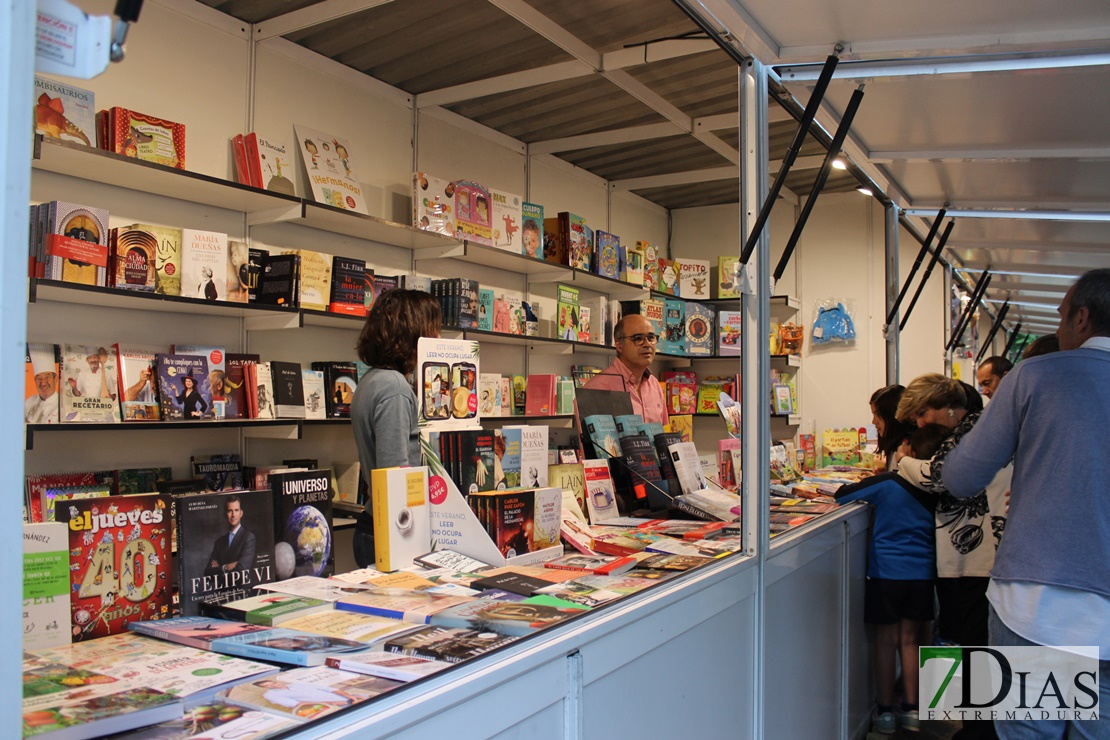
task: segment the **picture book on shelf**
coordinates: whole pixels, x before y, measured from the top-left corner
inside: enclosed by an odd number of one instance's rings
[[[679,273],[679,286],[678,295],[687,300],[702,300],[710,298],[710,268],[708,260],[684,259],[676,260]]]
[[[116,361],[114,353],[102,346],[65,344],[62,348],[62,389],[60,418],[64,422],[89,422],[110,423],[119,421],[119,400]]]
[[[492,205],[490,192],[477,182],[457,179],[454,183],[454,193],[456,238],[487,246],[493,246],[492,231]]]
[[[636,246],[642,251],[643,257],[643,286],[650,290],[660,290],[659,286],[660,284],[659,263],[660,251],[657,247],[649,242],[640,240],[636,242]]]
[[[169,498],[154,494],[69,500],[56,511],[58,521],[68,524],[70,578],[73,585],[70,600],[72,637],[76,641],[124,632],[129,621],[160,619],[169,616],[171,604],[170,559],[170,533],[173,527]]]
[[[522,252],[522,237],[521,233],[522,217],[522,197],[513,194],[491,189],[490,194],[493,208],[492,212],[491,237],[495,247],[518,254]]]
[[[28,343],[25,362],[24,421],[28,423],[42,423],[47,424],[58,423],[60,410],[58,346],[53,344]]]
[[[455,183],[417,171],[413,176],[413,225],[421,229],[438,233],[448,236],[455,236]]]
[[[246,159],[251,185],[269,191],[295,196],[293,152],[286,142],[259,136],[255,131],[243,137]]]
[[[740,298],[740,294],[737,276],[737,271],[739,267],[739,255],[720,255],[718,259],[718,265],[714,268],[715,276],[714,285],[715,291],[712,297],[718,299]]]
[[[94,147],[96,146],[95,97],[93,92],[38,75],[34,76],[35,112],[35,131],[47,137]]]
[[[598,275],[614,279],[619,279],[619,268],[620,238],[616,235],[598,229],[595,233],[596,249],[595,271]]]
[[[219,493],[183,496],[176,501],[178,551],[176,556],[181,610],[184,615],[199,615],[201,603],[231,601],[253,595],[254,586],[275,580],[277,576],[277,559],[286,562],[296,557],[287,547],[275,556],[274,537],[274,507],[272,494],[268,491],[242,491],[234,493]]]
[[[345,210],[368,214],[364,191],[353,164],[349,141],[300,125],[295,125],[294,130],[297,138],[306,176],[312,192],[312,197],[317,203]]]
[[[686,354],[690,356],[711,356],[714,351],[713,336],[715,315],[713,308],[704,304],[690,302],[686,304],[685,330]]]
[[[102,148],[125,156],[185,170],[185,141],[186,125],[120,107],[114,107],[97,113],[98,121],[102,116],[105,123],[99,124],[99,128],[107,133],[107,140],[99,142]]]
[[[542,205],[522,202],[522,217],[521,250],[524,255],[544,260],[544,210]]]

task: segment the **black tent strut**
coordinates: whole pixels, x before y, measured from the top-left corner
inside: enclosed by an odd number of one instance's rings
[[[955,220],[950,220],[946,226],[919,283],[905,314],[901,319],[899,326],[899,331],[904,329],[927,283],[935,266],[939,260],[948,239],[954,227]]]
[[[928,253],[933,240],[946,213],[947,202],[940,210],[931,225],[927,235],[918,253],[915,261],[885,321],[884,330],[893,322],[896,315],[913,279]]]
[[[1002,357],[1008,357],[1011,349],[1022,327],[1022,322],[1018,321],[1013,329],[1007,342],[1002,352]]]
[[[827,180],[832,168],[832,161],[838,157],[864,94],[860,87],[853,92],[842,118],[828,149],[821,168],[812,186],[808,197],[800,212],[791,235],[773,274],[774,280],[779,280],[784,272],[817,199]]]
[[[782,164],[752,227],[740,255],[740,264],[747,264],[763,230],[788,174],[795,161],[809,131],[839,59],[833,54],[826,58],[824,66],[800,120],[793,141],[783,157]]]
[[[1008,312],[1010,305],[1008,298],[1000,309],[996,318],[976,358],[976,365],[983,359]]]
[[[959,345],[963,335],[967,328],[970,324],[974,313],[985,294],[987,288],[993,276],[988,269],[981,274],[979,282],[974,290],[966,310],[964,311],[957,329],[954,333],[945,349],[952,350]]]

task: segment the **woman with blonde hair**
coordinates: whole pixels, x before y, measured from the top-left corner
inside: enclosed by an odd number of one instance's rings
[[[970,498],[956,498],[940,484],[945,457],[973,427],[983,409],[982,400],[972,386],[937,373],[928,373],[915,378],[903,391],[896,414],[898,421],[921,428],[934,423],[951,431],[930,460],[914,459],[907,443],[897,450],[898,472],[914,485],[937,496],[935,513],[937,573],[936,589],[939,605],[938,632],[941,637],[961,645],[974,646],[988,644],[988,622],[989,608],[986,592],[997,546],[1005,526],[1006,497],[1009,492],[1012,464],[1001,470],[986,488]],[[966,721],[958,737],[996,737],[990,721]]]

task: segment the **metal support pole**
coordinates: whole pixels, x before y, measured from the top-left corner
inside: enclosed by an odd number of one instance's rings
[[[885,332],[895,321],[895,315],[898,311],[913,279],[928,253],[933,240],[946,213],[946,209],[942,208],[933,222],[927,235],[921,246],[914,263],[893,305],[889,307],[884,329]]]
[[[746,550],[757,557],[755,601],[753,673],[755,692],[748,736],[764,737],[765,635],[765,563],[769,547],[769,512],[764,495],[770,485],[770,421],[767,392],[770,382],[769,330],[770,316],[769,237],[760,230],[753,243],[757,246],[754,259],[740,268],[747,271],[752,292],[743,293],[741,306],[743,315],[741,372],[742,432],[742,488]],[[766,199],[768,173],[767,72],[763,64],[753,59],[739,73],[741,180],[740,235],[754,234],[756,210]]]
[[[900,345],[900,332],[897,326],[898,311],[899,263],[899,225],[900,208],[891,202],[885,208],[885,293],[889,327],[885,335],[886,347],[886,385],[897,384],[899,379]]]

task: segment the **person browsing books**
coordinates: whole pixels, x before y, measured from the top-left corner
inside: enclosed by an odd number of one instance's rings
[[[897,420],[896,415],[899,402],[905,389],[903,386],[895,384],[886,386],[875,391],[870,398],[870,407],[872,414],[872,421],[875,426],[878,437],[878,452],[884,456],[887,472],[896,468],[896,452],[909,436],[912,430],[911,426]]]
[[[356,346],[359,358],[371,368],[358,382],[351,408],[351,420],[363,478],[371,496],[356,521],[353,544],[355,562],[361,567],[368,567],[374,560],[371,474],[374,469],[421,465],[421,454],[416,395],[410,378],[417,363],[417,342],[422,337],[438,337],[441,317],[439,301],[427,292],[397,289],[383,294],[370,310]]]
[[[1070,287],[1058,309],[1061,318],[1056,333],[1062,351],[1023,360],[1007,375],[974,428],[949,452],[939,482],[955,497],[973,497],[1013,458],[1014,470],[1006,535],[998,549],[987,594],[990,605],[989,644],[995,646],[1057,645],[1099,647],[1099,695],[1103,719],[1074,722],[1059,719],[999,722],[994,726],[1000,737],[1108,737],[1106,707],[1110,705],[1110,527],[1110,497],[1106,488],[1110,473],[1110,351],[1110,268],[1087,271]]]
[[[240,497],[230,494],[224,499],[225,513],[228,524],[228,532],[219,534],[214,540],[208,564],[204,572],[206,577],[251,568],[255,559],[256,547],[256,536],[242,524],[243,511]]]
[[[988,398],[992,398],[998,387],[999,381],[1013,368],[1013,364],[1006,358],[999,356],[992,356],[982,361],[979,365],[977,371],[977,379],[982,389],[982,394]]]
[[[649,320],[638,314],[630,314],[622,318],[614,328],[614,337],[617,355],[615,361],[600,373],[594,375],[583,387],[591,389],[628,392],[632,401],[633,412],[640,415],[646,422],[667,425],[669,421],[662,384],[651,374],[649,368],[655,357],[658,338]]]
[[[876,673],[877,707],[872,719],[874,730],[881,734],[893,734],[897,722],[910,731],[918,729],[918,647],[931,643],[931,623],[934,616],[934,581],[936,572],[933,497],[911,485],[896,473],[888,472],[839,488],[835,495],[839,504],[865,500],[875,508],[869,546],[867,579],[865,586],[864,620],[876,626],[875,669]],[[910,442],[916,457],[930,458],[950,432],[945,426],[928,425],[914,432]],[[894,710],[895,667],[898,656],[902,659],[904,696],[899,711]]]

